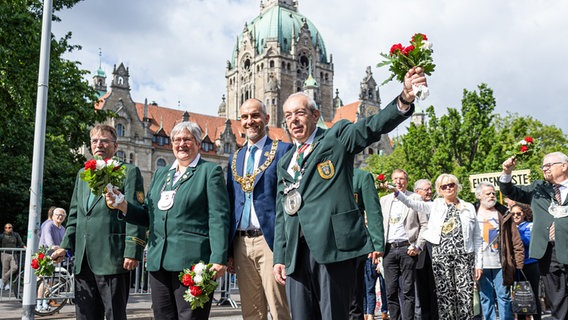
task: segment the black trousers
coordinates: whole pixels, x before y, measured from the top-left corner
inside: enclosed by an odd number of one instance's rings
[[[178,277],[181,271],[173,272],[162,270],[150,272],[150,280],[152,303],[152,307],[155,319],[166,320],[208,320],[211,307],[213,293],[210,298],[203,308],[199,308],[192,310],[189,302],[185,301],[183,297],[188,287],[183,286]]]
[[[101,320],[105,318],[108,320],[126,320],[126,309],[129,293],[129,285],[130,277],[128,272],[112,275],[95,275],[91,270],[85,257],[82,264],[80,273],[75,276],[75,306],[77,319],[86,320]]]
[[[415,297],[414,276],[417,257],[407,255],[408,245],[397,247],[393,247],[389,244],[387,244],[383,260],[384,274],[386,288],[389,313],[390,318],[394,320],[409,319],[414,319],[415,305]],[[402,295],[402,309],[399,300],[399,291]]]
[[[539,266],[541,275],[543,279],[546,295],[549,300],[553,319],[568,319],[568,265],[559,263],[556,257],[556,247],[554,242],[549,242],[545,255],[539,260]]]
[[[356,275],[355,285],[351,301],[350,313],[349,320],[363,320],[364,318],[365,307],[364,304],[366,294],[365,271],[365,266],[367,258],[366,256],[362,256],[357,258],[355,271]]]
[[[329,264],[320,264],[315,261],[305,241],[300,241],[298,250],[297,263],[294,273],[287,276],[286,283],[286,291],[293,320],[344,320],[349,318],[349,313],[351,298],[356,278],[355,270],[357,258]]]
[[[436,289],[432,266],[431,253],[431,248],[427,248],[431,244],[427,244],[422,253],[424,261],[423,265],[420,269],[416,269],[415,277],[416,297],[416,303],[415,307],[417,314],[421,317],[417,317],[418,319],[427,320],[439,320],[438,311]]]

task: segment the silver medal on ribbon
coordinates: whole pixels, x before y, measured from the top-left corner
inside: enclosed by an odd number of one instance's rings
[[[162,190],[160,199],[158,203],[158,207],[159,209],[164,211],[168,210],[172,207],[174,203],[174,199],[176,192],[176,190],[172,190],[170,191],[163,191]]]
[[[289,215],[295,215],[299,209],[302,203],[302,198],[300,193],[295,189],[287,193],[284,204],[284,208],[285,212]]]

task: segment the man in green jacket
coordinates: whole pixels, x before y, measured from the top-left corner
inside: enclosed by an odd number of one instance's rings
[[[103,196],[92,194],[87,183],[80,178],[82,168],[77,175],[64,238],[59,249],[52,254],[53,259],[61,261],[70,250],[75,256],[75,303],[77,319],[119,319],[126,319],[126,308],[130,284],[130,271],[135,269],[141,260],[145,243],[145,229],[125,222],[119,215],[119,211],[108,207]],[[96,125],[90,132],[92,154],[106,159],[113,157],[118,147],[116,129],[107,125]],[[126,177],[122,192],[128,202],[144,203],[143,179],[138,168],[129,164],[123,164],[126,168]]]
[[[544,180],[536,180],[529,186],[517,186],[512,183],[512,172],[515,168],[517,160],[514,156],[507,159],[502,165],[503,172],[499,180],[499,186],[504,195],[513,200],[523,203],[530,203],[533,213],[533,223],[532,234],[530,239],[529,256],[539,260],[539,268],[544,284],[546,295],[550,302],[553,319],[568,319],[568,156],[561,152],[553,152],[544,156],[541,168],[544,176]]]
[[[287,127],[296,144],[277,164],[278,182],[274,250],[274,273],[277,281],[285,285],[293,319],[347,319],[349,315],[350,300],[355,280],[354,268],[358,257],[372,253],[374,249],[353,196],[353,172],[354,156],[369,145],[379,140],[382,134],[388,133],[412,114],[414,95],[412,85],[427,85],[422,68],[413,68],[406,74],[403,92],[378,114],[352,123],[346,120],[340,121],[328,130],[316,128],[320,113],[313,99],[306,94],[300,92],[292,95],[285,101],[283,109]],[[378,252],[373,258],[378,259]]]

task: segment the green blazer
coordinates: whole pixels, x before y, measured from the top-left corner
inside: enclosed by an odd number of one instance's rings
[[[353,123],[346,120],[339,121],[331,128],[326,130],[318,128],[311,151],[304,159],[305,169],[298,191],[302,196],[303,202],[297,213],[291,216],[283,211],[284,188],[294,182],[294,178],[286,171],[297,147],[293,147],[277,164],[278,175],[277,212],[275,229],[274,264],[285,264],[287,274],[292,274],[296,267],[296,259],[301,227],[303,235],[312,255],[319,264],[326,264],[342,261],[368,254],[374,250],[373,245],[368,236],[364,223],[353,195],[353,174],[354,156],[370,144],[379,140],[384,133],[388,133],[412,114],[412,109],[404,115],[398,111],[395,99],[386,108],[377,114]]]
[[[90,268],[95,275],[110,275],[129,272],[123,268],[124,258],[131,258],[141,261],[143,257],[143,252],[145,245],[145,229],[125,222],[119,217],[119,211],[108,208],[103,196],[96,196],[88,208],[87,205],[91,192],[87,183],[80,178],[82,168],[77,175],[65,232],[61,247],[74,252],[75,258],[75,264],[74,269],[75,273],[80,273],[83,259],[87,259]],[[128,202],[144,201],[143,179],[138,168],[129,164],[123,164],[126,168],[126,178],[124,186],[121,190]]]
[[[552,223],[555,222],[555,238],[556,256],[559,262],[563,264],[568,264],[568,217],[555,218],[550,214],[548,209],[552,202],[556,202],[553,187],[551,183],[541,180],[537,180],[528,186],[516,186],[511,183],[504,183],[499,181],[499,186],[502,193],[511,199],[523,203],[530,203],[533,213],[533,224],[529,249],[529,257],[536,259],[541,259],[544,255],[548,246],[549,236],[549,230]],[[568,198],[562,205],[568,206]]]
[[[360,212],[362,216],[366,213],[367,219],[367,230],[372,241],[375,251],[384,252],[384,232],[383,219],[381,207],[373,176],[370,172],[355,168],[354,170],[353,183],[353,188],[354,196]]]
[[[127,214],[123,217],[127,221],[149,227],[149,233],[147,257],[147,270],[156,272],[162,268],[168,271],[176,272],[190,267],[201,260],[206,263],[214,263],[226,265],[228,258],[228,238],[230,219],[230,209],[228,196],[222,170],[218,165],[200,159],[195,167],[189,167],[176,183],[172,185],[174,169],[167,167],[158,169],[153,175],[144,207],[129,204]],[[177,189],[171,209],[165,211],[158,208],[162,190],[168,191]]]

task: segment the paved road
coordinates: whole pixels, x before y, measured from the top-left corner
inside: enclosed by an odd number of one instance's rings
[[[128,319],[154,319],[151,310],[151,299],[149,294],[134,294],[129,297],[129,302],[127,307]],[[21,301],[17,300],[4,301],[0,302],[0,319],[22,319],[22,308]],[[229,305],[217,306],[219,305],[214,304],[211,311],[210,319],[224,319],[231,320],[242,319],[240,308],[233,308]],[[35,316],[35,319],[75,319],[74,305],[65,305],[57,314],[49,316]],[[240,297],[237,295],[232,295],[236,302],[240,302]]]

